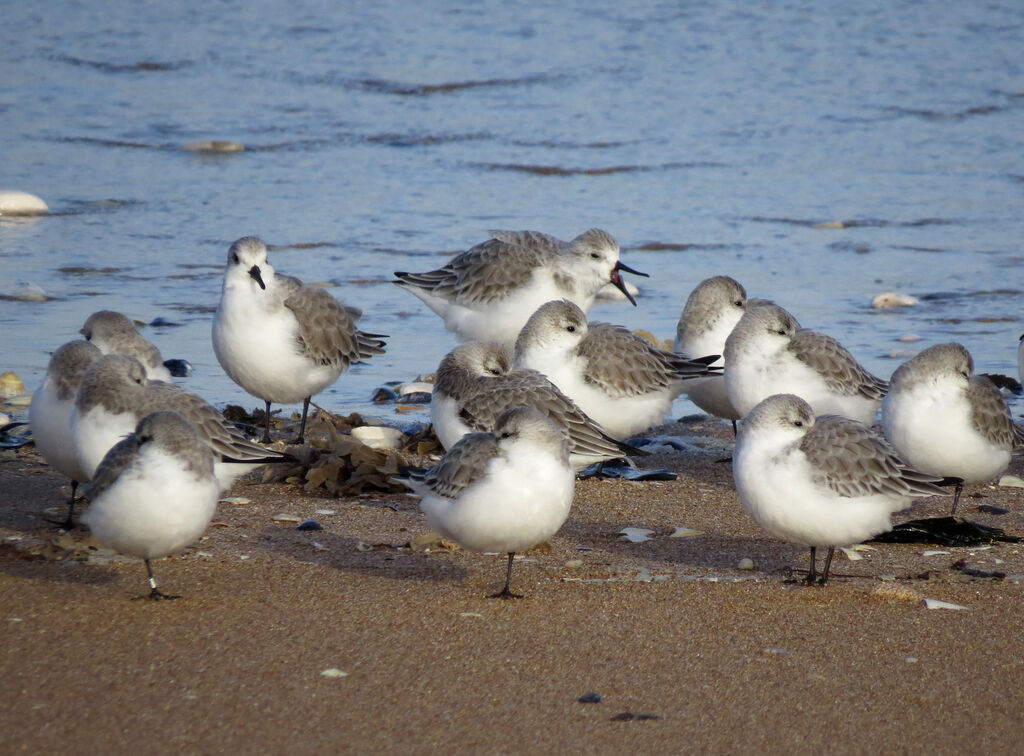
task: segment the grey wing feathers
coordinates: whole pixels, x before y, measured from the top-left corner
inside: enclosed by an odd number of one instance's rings
[[[826,415],[817,418],[813,427],[800,443],[800,447],[815,470],[816,481],[842,496],[851,498],[879,494],[907,497],[915,497],[948,493],[939,484],[948,483],[948,479],[921,473],[907,466],[887,443],[862,424],[840,416]]]
[[[825,334],[801,328],[793,336],[789,348],[800,360],[820,373],[830,389],[842,394],[850,394],[850,388],[855,387],[854,393],[869,399],[878,400],[882,399],[888,391],[888,383],[865,370],[839,342]]]
[[[107,452],[92,478],[82,489],[89,499],[94,499],[113,485],[122,473],[137,456],[140,444],[138,438],[132,433],[120,441]]]
[[[463,398],[461,417],[470,427],[480,431],[491,431],[498,417],[504,410],[517,405],[531,406],[543,412],[567,435],[572,453],[613,458],[644,453],[611,437],[541,373],[533,370],[516,370],[509,374],[487,381],[488,390]]]
[[[975,375],[970,378],[967,389],[967,394],[972,411],[972,423],[977,431],[983,435],[990,443],[1005,449],[1011,449],[1022,445],[1022,431],[1015,426],[1011,413],[1000,391],[990,379],[981,375]]]
[[[421,486],[440,496],[452,499],[457,498],[464,489],[485,474],[489,461],[502,453],[492,433],[472,433],[465,436],[448,451],[439,463],[423,473],[419,480]]]
[[[362,333],[355,325],[355,321],[339,302],[325,290],[314,287],[302,286],[293,291],[284,301],[284,305],[294,313],[300,329],[300,349],[319,365],[341,365],[344,370],[352,363],[384,352],[385,343],[374,334]]]
[[[396,272],[400,285],[427,290],[439,297],[477,303],[487,303],[506,296],[508,289],[525,284],[529,279],[534,268],[544,257],[543,251],[559,243],[552,237],[534,232],[492,232],[492,238],[458,255],[442,268],[423,273]]]
[[[237,461],[266,461],[270,458],[285,456],[251,442],[213,407],[204,400],[174,385],[160,382],[151,382],[147,387],[146,402],[140,414],[144,416],[159,410],[173,410],[182,415],[196,430],[205,443],[218,455]]]
[[[707,365],[668,351],[660,349],[623,327],[605,323],[590,323],[589,336],[579,344],[579,355],[588,360],[586,379],[611,396],[634,396],[664,389],[679,381],[710,373]],[[609,354],[614,354],[619,359],[606,359]]]

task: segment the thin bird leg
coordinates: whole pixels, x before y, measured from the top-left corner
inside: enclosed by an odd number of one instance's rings
[[[312,397],[306,397],[303,401],[303,408],[299,435],[296,442],[299,446],[305,443],[304,434],[306,425],[308,409]]]
[[[963,488],[963,482],[959,482],[961,483],[957,483],[955,487],[954,500],[952,505],[951,516],[955,516],[955,514],[958,504]]]
[[[734,435],[734,439],[738,434],[738,429],[737,420],[732,420],[731,422]]]
[[[508,552],[508,561],[505,585],[501,592],[487,596],[490,598],[499,598],[503,599],[522,598],[523,594],[516,594],[510,591],[510,582],[512,567],[514,556],[514,552]]]
[[[66,519],[62,521],[47,519],[47,521],[65,530],[71,530],[74,526],[73,515],[76,498],[76,494],[78,486],[78,481],[71,480],[71,495],[68,504],[68,511]]]
[[[819,585],[824,586],[828,578],[832,561],[833,559],[835,548],[834,546],[830,546],[829,548],[823,573],[819,581]]]
[[[263,438],[261,439],[261,443],[267,444],[271,443],[270,430],[270,412],[271,402],[265,400],[265,425]]]
[[[808,574],[805,582],[809,585],[815,583],[817,578],[816,565],[816,546],[810,546],[810,562]]]
[[[148,575],[149,583],[151,590],[149,594],[135,598],[139,599],[160,600],[171,600],[179,598],[181,596],[165,594],[158,589],[153,571],[152,570],[149,558],[144,560]]]

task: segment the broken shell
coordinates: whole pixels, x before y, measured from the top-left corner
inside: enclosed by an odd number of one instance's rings
[[[296,515],[285,513],[280,513],[271,517],[271,521],[286,523],[298,523],[302,522],[302,518]]]
[[[677,526],[669,536],[671,538],[682,538],[695,537],[701,535],[705,532],[690,528]]]
[[[924,598],[925,606],[930,609],[967,610],[968,607],[957,604],[930,598]]]
[[[628,527],[619,531],[620,535],[620,540],[625,540],[632,543],[638,543],[650,540],[650,535],[655,532],[649,529],[643,528]]]
[[[340,678],[345,677],[349,674],[337,668],[329,668],[320,672],[320,676],[328,678]]]
[[[1017,476],[1011,475],[1003,475],[998,482],[998,486],[1003,487],[1024,488],[1024,480]]]

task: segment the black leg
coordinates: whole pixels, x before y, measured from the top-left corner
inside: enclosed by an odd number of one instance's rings
[[[834,554],[835,546],[830,546],[828,550],[825,566],[821,577],[818,584],[824,586],[829,576],[830,569]]]
[[[303,408],[300,426],[300,431],[296,442],[299,446],[305,443],[304,434],[306,425],[308,410],[311,399],[311,397],[306,397],[303,402]]]
[[[264,434],[260,442],[267,444],[271,443],[270,430],[270,414],[271,402],[265,400],[265,423]]]
[[[487,596],[490,598],[499,598],[503,599],[522,598],[523,594],[516,594],[510,591],[510,582],[512,567],[514,556],[514,552],[509,552],[507,566],[506,579],[503,590],[498,593]]]
[[[738,434],[738,431],[737,420],[732,420],[731,422],[734,435],[734,439]]]
[[[148,575],[149,583],[151,589],[149,594],[136,597],[136,599],[163,600],[171,600],[179,598],[181,596],[165,594],[158,589],[149,558],[144,560]]]
[[[955,487],[954,500],[952,505],[951,516],[955,516],[955,514],[958,504],[963,488],[963,482],[959,482]]]
[[[808,575],[805,582],[808,584],[814,584],[817,578],[816,565],[816,547],[812,546],[810,548],[810,561]]]
[[[69,530],[73,529],[74,525],[73,517],[74,507],[78,485],[78,481],[71,480],[71,495],[68,504],[68,513],[65,520],[61,521],[49,519],[47,521],[58,526],[60,529]]]

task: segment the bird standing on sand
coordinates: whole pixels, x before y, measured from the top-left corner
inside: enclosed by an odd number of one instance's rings
[[[590,323],[580,308],[568,300],[557,300],[544,304],[530,317],[515,343],[514,364],[517,369],[533,369],[543,374],[613,437],[622,440],[662,423],[670,411],[674,399],[682,393],[690,382],[709,374],[708,363],[720,357],[716,353],[693,361],[658,347],[623,327],[606,323]]]
[[[266,245],[257,237],[242,237],[229,247],[221,299],[213,322],[212,335],[214,351],[220,364],[230,378],[250,394],[264,400],[266,407],[266,421],[262,442],[270,443],[270,403],[304,403],[297,443],[303,444],[310,398],[333,384],[352,363],[384,353],[385,343],[380,335],[359,331],[349,311],[323,289],[302,284],[298,279],[276,273],[268,261]]]
[[[808,583],[816,581],[816,548],[828,547],[827,561],[819,582],[824,585],[828,577],[835,547],[857,543],[892,529],[891,515],[909,507],[916,498],[950,493],[943,486],[955,485],[958,479],[937,477],[915,470],[899,458],[883,439],[861,423],[837,415],[815,416],[808,402],[794,395],[773,395],[760,402],[741,420],[733,457],[734,481],[744,510],[764,529],[783,540],[811,547]]]
[[[467,433],[492,431],[499,415],[508,408],[519,405],[534,407],[551,419],[568,440],[571,464],[576,469],[581,469],[593,463],[645,453],[612,437],[542,374],[533,370],[512,370],[511,353],[500,344],[473,342],[458,346],[442,359],[437,371],[431,402],[431,417],[435,432],[444,447],[449,450]]]
[[[871,426],[888,384],[866,371],[838,341],[820,332],[802,328],[792,315],[777,305],[767,303],[748,308],[725,342],[725,381],[730,401],[738,412],[744,415],[767,396],[783,393],[795,394],[807,401],[818,415],[838,414]]]
[[[423,473],[404,480],[422,498],[420,506],[427,516],[428,525],[441,535],[470,550],[508,553],[505,587],[491,598],[521,598],[510,590],[511,571],[515,553],[532,547],[552,537],[567,519],[574,494],[574,474],[569,462],[569,449],[563,433],[537,409],[517,405],[499,414],[492,433],[472,433],[465,436],[446,453],[439,463]]]
[[[536,231],[491,231],[492,238],[460,254],[441,268],[423,273],[396,272],[397,283],[425,302],[461,340],[496,342],[511,347],[527,319],[544,303],[556,299],[569,299],[587,313],[602,286],[612,282],[635,306],[636,302],[625,286],[619,271],[647,276],[621,263],[619,245],[611,235],[601,229],[589,229],[568,243]]]
[[[1024,448],[1024,433],[1014,423],[1009,407],[999,389],[985,376],[973,374],[974,362],[968,350],[957,342],[931,346],[898,367],[890,380],[889,391],[882,403],[882,426],[887,439],[901,456],[917,469],[931,474],[956,476],[970,483],[990,481],[1006,470],[1012,454]],[[952,509],[954,514],[963,488],[962,482],[956,488]]]
[[[73,513],[77,489],[80,482],[88,481],[89,477],[82,469],[71,437],[71,418],[74,407],[76,394],[89,365],[103,355],[98,347],[88,341],[76,340],[62,345],[51,356],[43,384],[34,392],[29,411],[29,422],[37,449],[51,467],[71,480],[71,495],[68,502],[68,512],[65,521],[54,522],[67,530],[73,527]]]
[[[201,537],[216,510],[220,487],[214,472],[214,459],[211,450],[191,425],[177,413],[164,411],[146,415],[133,431],[108,451],[85,489],[91,505],[81,519],[102,544],[126,555],[142,558],[146,565],[150,588],[149,599],[173,599],[179,596],[165,594],[158,589],[150,561],[177,553]]]

